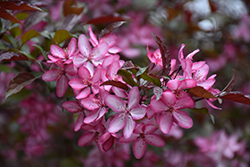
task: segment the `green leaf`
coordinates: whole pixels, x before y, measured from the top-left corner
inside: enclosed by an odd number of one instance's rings
[[[6,92],[5,99],[6,99],[10,96],[19,92],[26,86],[33,82],[36,79],[42,76],[35,77],[33,74],[27,72],[23,72],[21,73],[20,73],[11,80],[8,86],[8,88]]]
[[[115,112],[109,108],[107,113],[105,115],[105,120],[107,121],[109,117],[116,114],[116,112]]]
[[[146,67],[138,67],[139,70],[136,74],[136,76],[138,76],[144,73],[144,71],[145,73],[148,68],[148,66]]]
[[[59,44],[64,41],[70,38],[72,38],[72,35],[66,30],[60,30],[56,31],[56,32],[52,40],[52,43],[55,44]]]
[[[26,32],[21,36],[22,45],[21,43],[20,49],[27,41],[28,41],[33,38],[39,36],[40,36],[40,32],[39,34],[36,30],[30,30]]]
[[[9,30],[11,35],[15,38],[21,34],[21,30],[20,27],[13,27],[13,28]]]
[[[18,20],[23,20],[27,18],[30,14],[29,13],[25,13],[21,12],[23,13],[18,13],[15,15]]]
[[[118,70],[117,74],[122,77],[123,81],[127,83],[128,84],[133,87],[134,86],[138,86],[138,85],[134,80],[132,76],[132,74],[125,70],[121,69],[119,70]]]
[[[203,107],[204,108],[192,108],[191,110],[199,114],[205,114],[210,117],[211,120],[214,125],[215,123],[215,121],[214,116],[209,113],[207,108]]]
[[[0,50],[7,50],[7,48],[1,40],[0,41]]]
[[[4,33],[3,38],[6,42],[10,43],[14,48],[17,48],[17,43],[14,37],[6,33]]]
[[[141,75],[140,76],[147,81],[152,83],[160,87],[161,86],[161,82],[160,79],[149,76],[147,73],[144,73]]]
[[[0,72],[2,72],[2,71],[6,73],[10,73],[12,69],[12,68],[6,65],[2,64],[0,64]]]
[[[48,58],[45,52],[42,47],[36,44],[33,44],[35,45],[31,45],[33,46],[40,50],[46,61],[47,59],[48,61]]]

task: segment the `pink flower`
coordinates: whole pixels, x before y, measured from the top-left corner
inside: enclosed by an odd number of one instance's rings
[[[150,124],[144,125],[146,124],[142,123],[138,125],[137,126],[135,129],[133,134],[128,138],[121,137],[120,140],[122,142],[130,142],[134,141],[133,147],[133,151],[136,158],[139,159],[143,156],[146,150],[147,144],[154,145],[152,146],[162,147],[165,145],[165,141],[158,135],[154,133],[158,128],[154,125]]]
[[[77,44],[77,40],[74,38],[72,38],[68,46],[69,47],[65,49],[65,50],[56,45],[51,45],[50,50],[52,55],[48,55],[48,59],[49,57],[50,61],[47,62],[49,63],[56,63],[58,61],[62,61],[66,64],[70,64],[73,60],[73,57],[76,52]]]
[[[42,79],[45,81],[57,81],[56,88],[56,93],[58,97],[62,97],[66,92],[68,88],[68,82],[72,77],[72,76],[76,75],[77,71],[74,65],[73,64],[69,64],[65,66],[62,62],[57,62],[57,66],[58,65],[60,69],[52,69],[48,71],[47,71],[43,74]]]
[[[93,94],[97,94],[99,91],[99,90],[100,70],[94,70],[94,66],[90,63],[88,61],[85,65],[80,67],[78,73],[79,78],[75,78],[70,81],[69,84],[73,89],[80,92],[77,94],[76,99],[81,99],[85,98],[89,95],[91,94],[91,89],[93,93]]]
[[[132,134],[136,124],[134,120],[138,120],[143,118],[145,116],[146,112],[146,111],[145,107],[141,106],[139,106],[140,96],[139,90],[138,87],[133,87],[130,91],[128,97],[128,102],[126,106],[126,102],[114,95],[109,95],[105,98],[105,102],[107,106],[111,108],[114,112],[118,113],[113,119],[110,124],[108,131],[111,133],[115,133],[124,128],[123,133],[125,138],[129,138]]]
[[[168,90],[165,90],[162,95],[161,99],[157,100],[155,95],[152,97],[150,105],[153,110],[157,113],[156,117],[156,121],[157,121],[162,132],[166,134],[170,131],[172,126],[174,122],[175,123],[181,127],[184,128],[190,128],[193,126],[193,122],[191,118],[183,111],[180,110],[182,109],[189,108],[193,108],[195,105],[194,100],[189,96],[183,96],[177,99],[175,95],[175,94]]]

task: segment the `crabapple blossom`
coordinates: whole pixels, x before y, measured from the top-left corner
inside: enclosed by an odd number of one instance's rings
[[[138,120],[143,118],[145,116],[146,112],[146,108],[142,106],[139,105],[140,98],[139,100],[140,95],[138,87],[133,87],[130,91],[128,95],[128,101],[126,105],[126,102],[114,95],[109,95],[105,98],[105,102],[107,106],[111,108],[113,111],[117,113],[117,114],[110,123],[108,131],[112,133],[118,132],[119,130],[123,129],[123,133],[125,138],[129,138],[132,134],[136,124],[134,120]]]

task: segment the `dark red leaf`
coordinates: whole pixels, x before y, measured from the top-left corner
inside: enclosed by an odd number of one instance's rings
[[[5,10],[0,7],[0,18],[4,18],[3,19],[12,21],[17,23],[22,24],[13,14]]]
[[[125,21],[129,19],[121,16],[109,15],[107,16],[103,16],[92,19],[87,22],[87,24],[98,24],[109,23],[121,21]]]
[[[128,70],[129,69],[134,69],[135,67],[135,66],[132,61],[126,61],[123,65],[122,69]]]
[[[6,1],[0,1],[0,7],[8,10],[36,10],[41,11],[43,10],[26,2],[23,2],[23,1],[19,3],[10,2]]]
[[[74,1],[72,0],[65,0],[63,6],[63,12],[64,16],[68,16],[70,14],[74,14],[78,15],[82,13],[84,9],[84,7],[80,7],[72,6],[74,3]]]
[[[5,98],[7,99],[10,96],[19,92],[20,91],[26,86],[31,83],[36,79],[40,77],[41,76],[37,77],[36,77],[32,74],[27,72],[24,72],[20,73],[11,80],[9,84],[8,89],[7,89]]]
[[[124,21],[119,21],[112,23],[106,27],[101,31],[99,36],[100,38],[110,33],[114,30],[119,27],[125,23],[127,22]]]
[[[0,62],[3,61],[7,61],[22,60],[27,60],[27,57],[18,53],[14,52],[7,52],[0,54]]]
[[[171,67],[171,61],[169,52],[167,48],[159,37],[152,33],[154,39],[158,45],[162,56],[162,60],[163,68],[166,73],[166,75],[168,75],[170,71]]]
[[[223,92],[224,94],[224,92],[228,93],[228,92],[232,91],[233,86],[235,82],[236,76],[235,71],[232,72],[234,72],[233,76],[230,81],[227,85],[221,92]]]
[[[123,89],[127,91],[129,89],[127,85],[119,81],[118,81],[108,80],[110,81],[106,81],[99,86],[108,85],[109,85],[117,87]]]
[[[195,86],[197,87],[190,88],[186,91],[192,96],[194,96],[204,98],[216,98],[213,94],[202,87],[200,86]]]
[[[25,19],[24,24],[25,30],[40,22],[41,20],[42,22],[42,19],[48,15],[48,13],[42,12],[36,12],[32,13]]]
[[[244,95],[243,93],[235,91],[232,91],[223,96],[220,96],[221,99],[224,99],[233,101],[241,103],[250,105],[250,95]]]

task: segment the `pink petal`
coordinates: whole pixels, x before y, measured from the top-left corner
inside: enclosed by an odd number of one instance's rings
[[[82,100],[81,99],[81,104],[86,108],[89,110],[94,110],[99,108],[99,103],[98,105],[99,102],[100,101],[94,98],[90,97],[91,98],[86,98]]]
[[[63,49],[56,45],[51,45],[50,50],[53,56],[60,58],[65,58],[65,51]]]
[[[91,47],[89,42],[85,35],[83,35],[83,34],[79,36],[78,41],[78,47],[80,51],[84,57],[89,57],[89,54],[91,50]]]
[[[87,60],[87,58],[82,56],[81,54],[76,54],[73,59],[73,64],[77,67],[79,67],[83,65]]]
[[[84,120],[84,123],[89,124],[94,121],[95,121],[98,116],[98,112],[99,114],[98,110],[96,110],[92,111]]]
[[[135,126],[135,121],[131,118],[133,117],[127,116],[127,121],[125,127],[124,126],[123,133],[125,138],[129,138],[133,133]]]
[[[146,113],[146,108],[144,107],[136,107],[138,108],[133,108],[130,112],[131,115],[133,119],[138,120],[144,118],[144,117]]]
[[[173,90],[179,89],[178,88],[179,86],[181,81],[178,79],[174,79],[176,80],[172,80],[168,81],[167,86],[169,88]]]
[[[84,134],[78,141],[78,145],[81,146],[83,146],[90,142],[92,142],[94,138],[95,134],[96,133],[86,133],[88,134]]]
[[[134,156],[138,159],[142,158],[142,157],[144,154],[146,150],[147,145],[145,141],[141,138],[139,138],[134,142],[133,146],[133,150]]]
[[[142,122],[143,123],[138,124],[135,129],[133,133],[137,134],[141,134],[139,133],[144,132],[145,126],[146,125]]]
[[[135,107],[139,104],[140,98],[139,88],[136,86],[134,86],[130,91],[128,97],[128,109],[131,109]]]
[[[101,136],[99,140],[102,145],[105,141],[106,141],[111,137],[111,133],[107,132],[105,133]]]
[[[120,130],[125,126],[126,122],[125,114],[121,113],[123,114],[116,115],[110,123],[108,130],[110,133],[115,133]]]
[[[159,113],[167,110],[168,107],[164,104],[166,103],[164,103],[160,100],[156,100],[156,96],[154,95],[151,100],[150,105],[153,110],[157,113]]]
[[[150,119],[154,116],[155,113],[153,109],[149,106],[147,106],[146,111],[147,118]]]
[[[121,48],[114,46],[110,48],[109,48],[108,52],[114,54],[115,54],[122,51]]]
[[[162,132],[166,134],[170,132],[168,131],[170,131],[173,124],[172,116],[170,112],[164,112],[164,114],[163,112],[159,121],[159,126]]]
[[[114,34],[107,34],[109,35],[105,35],[105,36],[101,38],[100,43],[106,42],[107,44],[108,42],[109,47],[115,45],[117,38],[118,37]]]
[[[90,87],[87,87],[83,89],[76,97],[76,99],[82,99],[87,97],[91,92]]]
[[[91,56],[92,58],[97,60],[104,56],[107,52],[109,48],[108,44],[106,43],[102,43],[100,44],[94,48],[93,48],[91,52]]]
[[[67,101],[63,103],[62,106],[64,108],[70,112],[72,113],[76,113],[83,110],[79,104],[75,101]]]
[[[121,137],[119,141],[123,143],[130,143],[137,139],[138,135],[139,134],[135,134],[133,133],[129,138],[125,138],[124,136]]]
[[[187,94],[182,94],[185,95],[181,97],[176,100],[176,102],[173,107],[176,109],[182,109],[189,108],[193,108],[195,107],[195,103],[193,99]]]
[[[89,40],[94,47],[98,45],[98,41],[95,35],[92,30],[92,28],[90,25],[88,29],[89,31],[90,39]]]
[[[53,63],[61,60],[61,59],[53,57],[55,56],[48,55],[48,58],[51,59],[46,62],[51,63]]]
[[[65,66],[67,67],[65,69],[66,73],[72,76],[76,75],[77,73],[77,69],[73,64],[69,64]]]
[[[104,114],[106,114],[108,112],[106,108],[104,107],[100,109],[99,110],[99,115],[97,119],[95,120],[98,120],[104,116]]]
[[[180,127],[185,128],[187,129],[192,127],[193,126],[193,122],[192,120],[188,115],[188,114],[183,111],[182,111],[178,110],[180,111],[175,111],[173,114],[174,122],[180,126]]]
[[[83,78],[84,80],[86,78],[88,81],[91,77],[91,73],[90,72],[86,67],[82,66],[79,68],[79,77]]]
[[[178,89],[181,90],[189,88],[195,87],[197,83],[195,80],[191,79],[185,79],[181,81]]]
[[[74,131],[76,131],[80,130],[82,125],[83,125],[84,114],[82,113],[81,112],[78,116],[77,120],[75,124]]]
[[[88,86],[84,83],[83,83],[81,79],[75,78],[73,79],[70,81],[69,80],[69,84],[73,89],[78,90],[80,90]]]
[[[109,107],[114,111],[118,113],[119,113],[125,110],[125,105],[124,101],[119,98],[116,96],[112,95],[108,95],[105,99],[105,104]]]
[[[155,125],[151,124],[147,124],[145,127],[144,133],[147,134],[153,133],[154,132],[158,129]]]
[[[67,51],[68,56],[70,57],[75,53],[77,46],[77,40],[75,38],[71,38],[71,39],[68,46]]]
[[[58,80],[56,86],[56,93],[58,97],[62,97],[66,92],[68,88],[68,80],[65,75],[62,75]]]
[[[165,145],[165,141],[158,135],[154,134],[147,134],[149,135],[145,135],[145,140],[148,144],[159,147],[163,147]]]
[[[200,51],[198,50],[200,49],[197,49],[192,52],[188,54],[186,58],[193,59],[193,56]]]
[[[62,72],[58,69],[53,69],[48,71],[47,71],[43,74],[42,79],[45,81],[54,81],[58,80],[59,77],[61,73]]]
[[[161,98],[163,102],[164,102],[166,106],[171,106],[175,103],[176,99],[176,97],[174,93],[171,92],[173,91],[164,91],[162,94]]]
[[[184,59],[183,52],[183,50],[185,46],[185,44],[182,44],[178,54],[178,59],[180,60]]]

